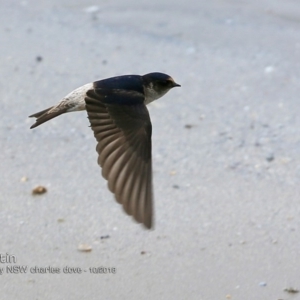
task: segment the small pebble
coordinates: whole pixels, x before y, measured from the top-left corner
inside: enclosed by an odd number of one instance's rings
[[[98,11],[99,10],[99,6],[95,5],[93,6],[86,7],[85,9],[84,9],[86,13],[94,13]]]
[[[190,129],[194,126],[190,124],[186,124],[184,127],[187,129]]]
[[[295,289],[291,287],[289,288],[284,289],[285,292],[293,294],[299,293],[299,290]]]
[[[43,60],[42,56],[37,56],[36,59],[37,62],[41,62]]]
[[[47,189],[43,186],[38,186],[36,187],[32,190],[32,194],[35,195],[39,195],[43,194],[47,192]]]
[[[82,252],[90,252],[92,251],[92,247],[89,245],[85,244],[81,244],[78,246],[78,250]]]
[[[263,286],[267,286],[267,283],[265,282],[260,282],[259,285],[260,286],[265,287]]]
[[[275,158],[273,154],[271,154],[267,156],[266,159],[268,162],[272,162]]]
[[[108,235],[103,235],[105,236],[101,236],[100,239],[107,239],[111,237]]]
[[[24,175],[21,179],[21,182],[27,182],[28,180],[29,179],[25,176]]]

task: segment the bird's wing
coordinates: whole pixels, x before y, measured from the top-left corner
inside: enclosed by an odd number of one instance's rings
[[[98,159],[98,163],[102,168],[102,175],[108,182],[108,186],[111,192],[114,193],[117,201],[122,204],[127,214],[132,215],[137,222],[142,223],[149,229],[152,225],[153,198],[152,187],[152,172],[151,141],[152,127],[148,111],[142,100],[143,96],[141,94],[131,95],[125,95],[126,100],[125,104],[120,104],[120,101],[115,101],[118,95],[102,95],[101,91],[89,90],[85,99],[88,116],[94,135],[98,142],[96,149],[99,155]],[[135,105],[128,105],[130,96]],[[112,98],[114,104],[110,103]]]

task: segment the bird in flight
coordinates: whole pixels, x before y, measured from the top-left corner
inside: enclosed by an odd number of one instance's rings
[[[142,223],[149,230],[153,224],[152,158],[152,148],[151,144],[152,126],[148,110],[145,105],[161,97],[174,87],[181,87],[170,76],[159,72],[154,72],[142,76],[138,75],[125,75],[105,79],[84,85],[76,89],[63,98],[58,104],[29,116],[36,118],[35,122],[30,128],[34,128],[55,117],[68,112],[86,110],[95,137],[98,143],[96,149],[98,153],[98,163],[102,168],[102,175],[108,182],[108,188],[115,196],[117,202],[121,204],[127,214],[132,216],[138,223]]]

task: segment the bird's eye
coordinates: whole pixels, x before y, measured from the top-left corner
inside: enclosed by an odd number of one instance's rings
[[[173,81],[168,79],[166,80],[162,80],[158,81],[158,84],[162,87],[172,87],[173,85]]]
[[[171,80],[167,80],[166,83],[167,86],[173,86],[174,82]]]
[[[164,80],[160,82],[162,83],[161,84],[164,86],[168,86],[172,83],[171,82],[170,80]]]

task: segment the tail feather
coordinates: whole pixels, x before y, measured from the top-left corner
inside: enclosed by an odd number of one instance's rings
[[[34,128],[42,124],[47,121],[67,112],[81,111],[85,109],[85,98],[87,90],[93,89],[93,83],[89,83],[78,88],[73,91],[64,97],[60,102],[53,106],[46,109],[33,114],[28,117],[35,117],[36,121],[30,128]]]
[[[51,107],[49,108],[31,115],[28,117],[35,117],[37,118],[35,123],[29,128],[32,129],[46,122],[47,121],[60,115],[67,112],[67,107],[66,109],[62,109],[51,112],[51,111],[53,107]]]
[[[33,117],[38,118],[43,115],[47,112],[51,110],[54,106],[53,106],[51,107],[50,107],[46,109],[39,112],[33,114],[28,117]]]

